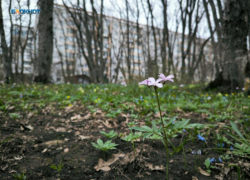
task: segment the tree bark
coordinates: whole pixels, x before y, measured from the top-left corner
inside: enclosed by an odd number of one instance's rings
[[[225,3],[225,15],[224,30],[223,28],[224,34],[224,38],[225,52],[223,70],[223,80],[230,82],[230,87],[231,91],[235,91],[236,87],[242,88],[244,85],[244,77],[243,72],[247,62],[247,37],[248,33],[247,28],[247,24],[245,20],[246,14],[246,0],[227,0]]]
[[[247,18],[249,14],[249,3],[244,0],[225,0],[224,18],[222,24],[222,34],[223,36],[222,41],[222,45],[224,53],[223,60],[221,65],[222,71],[218,77],[208,85],[207,89],[217,88],[221,91],[233,92],[244,87],[244,69],[246,69],[247,61],[247,39],[249,27],[249,19]]]
[[[6,84],[10,83],[13,79],[12,68],[12,60],[9,56],[9,50],[6,41],[4,27],[3,21],[2,6],[2,0],[0,0],[0,27],[1,45],[3,55],[2,56],[3,66],[4,80]]]
[[[40,0],[39,2],[41,11],[39,17],[38,31],[39,35],[38,46],[38,56],[34,64],[34,68],[33,81],[39,83],[49,83],[50,81],[50,74],[52,61],[53,47],[53,9],[54,3],[53,5],[53,0]]]

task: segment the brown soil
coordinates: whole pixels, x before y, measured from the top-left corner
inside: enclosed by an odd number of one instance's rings
[[[112,129],[119,133],[130,133],[127,124],[130,120],[129,114],[123,114],[116,118],[107,118],[101,110],[91,115],[84,107],[76,105],[60,110],[51,105],[35,114],[27,112],[21,113],[22,118],[14,120],[8,117],[10,112],[0,114],[1,134],[0,142],[15,133],[13,138],[0,147],[1,158],[0,163],[0,174],[1,180],[13,179],[13,174],[18,173],[25,172],[28,180],[116,180],[134,180],[138,179],[149,180],[165,179],[165,166],[166,162],[165,153],[165,149],[161,141],[155,141],[147,140],[136,142],[136,157],[133,153],[133,149],[131,144],[120,139],[116,138],[114,142],[119,145],[117,149],[109,151],[104,160],[102,152],[94,148],[91,143],[102,137],[104,141],[108,140],[98,132],[103,131],[109,132]],[[197,166],[205,170],[204,162],[206,158],[211,157],[219,158],[220,152],[208,150],[204,142],[200,141],[196,138],[193,142],[189,142],[185,145],[186,165],[182,151],[170,157],[170,164],[169,171],[171,180],[189,180],[193,179],[206,180],[213,180],[221,175],[222,179],[233,180],[237,179],[237,171],[233,167],[227,174],[223,172],[223,165],[216,165],[216,169],[213,169],[210,176],[206,176],[195,170],[195,160],[197,159]],[[192,121],[201,123],[205,121],[203,116],[191,113],[187,115]],[[59,164],[61,160],[64,165],[60,173],[49,167],[53,164]],[[193,150],[198,150],[202,149],[202,155],[197,157],[190,152]],[[180,135],[171,141],[176,145],[179,144],[182,136]],[[215,146],[208,142],[208,146]],[[144,121],[139,121],[141,126]],[[169,146],[170,151],[174,150]]]

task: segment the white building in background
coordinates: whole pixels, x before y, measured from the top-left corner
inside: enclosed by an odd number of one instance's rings
[[[13,51],[12,58],[12,65],[13,73],[15,74],[17,70],[19,75],[21,73],[22,57],[22,48],[24,48],[23,58],[23,62],[24,66],[23,73],[24,75],[29,76],[33,73],[33,69],[34,51],[34,43],[33,45],[34,39],[32,38],[34,38],[33,34],[34,32],[34,28],[30,27],[28,31],[28,27],[25,26],[13,25],[13,33],[12,31],[13,38],[12,43],[13,41],[12,48],[12,53]],[[26,42],[26,46],[25,44]]]
[[[89,76],[89,71],[88,66],[82,54],[77,42],[74,32],[77,28],[73,20],[70,16],[65,7],[62,5],[54,4],[53,21],[54,44],[53,51],[53,60],[51,72],[52,79],[56,83],[64,83],[65,81],[63,74],[66,74],[70,76],[83,75],[83,74]],[[108,16],[104,16],[103,33],[103,43],[104,50],[103,57],[107,59],[104,73],[111,83],[115,82],[120,83],[125,81],[124,76],[128,78],[128,68],[126,64],[127,52],[127,21],[122,19]],[[140,41],[138,46],[137,40],[138,32],[137,34],[136,23],[132,22],[129,22],[129,35],[131,70],[133,73],[133,77],[144,77],[147,73],[147,68],[148,52],[150,52],[151,59],[154,59],[154,39],[151,27],[149,27],[150,34],[149,41],[149,49],[147,49],[147,26],[139,24],[140,32]],[[177,33],[174,47],[173,58],[174,64],[177,65],[177,71],[180,70],[181,64],[181,34]],[[25,73],[32,74],[33,68],[32,60],[34,57],[32,43],[29,41],[27,48],[27,53],[25,53]],[[162,68],[161,49],[162,30],[157,28],[156,27],[157,35],[157,63],[160,73]],[[210,43],[208,43],[205,48],[206,61],[212,61],[212,50]],[[170,34],[169,38],[172,43],[174,40],[175,32],[169,32]],[[116,78],[116,71],[119,64],[120,66],[118,75]],[[184,43],[184,50],[187,46],[186,40]],[[74,12],[74,8],[70,9]],[[167,54],[167,60],[168,58],[168,52]]]
[[[54,10],[53,18],[54,18],[53,24],[54,28],[54,39],[55,37],[54,46],[52,74],[52,76],[54,81],[60,83],[58,82],[63,82],[63,73],[68,73],[73,76],[73,74],[78,75],[84,74],[89,75],[89,70],[87,64],[78,47],[77,40],[71,30],[77,30],[75,24],[67,11],[64,6],[60,5],[55,5]],[[124,81],[124,75],[122,70],[124,70],[125,75],[128,76],[127,68],[125,63],[127,52],[126,44],[124,44],[126,41],[125,33],[126,33],[126,22],[127,21],[112,17],[106,16],[104,17],[103,32],[103,44],[104,50],[103,54],[107,61],[105,69],[105,73],[110,82],[115,82],[116,71],[118,64],[120,64],[119,73],[118,72],[117,82],[121,82]],[[131,53],[130,52],[131,60],[131,70],[134,76],[145,76],[145,58],[143,55],[142,41],[137,48],[137,43],[136,24],[130,21],[130,29],[132,29],[130,33]],[[110,32],[113,36],[108,36]],[[143,31],[143,28],[140,24],[140,27]],[[66,63],[68,63],[68,69]],[[141,72],[138,71],[141,69]]]

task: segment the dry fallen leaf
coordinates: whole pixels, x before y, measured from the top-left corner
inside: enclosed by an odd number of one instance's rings
[[[46,148],[41,152],[43,153],[47,152],[48,149]]]
[[[209,176],[211,175],[207,172],[201,169],[201,167],[199,167],[197,168],[199,172],[205,176]]]
[[[76,131],[75,134],[75,136],[80,135],[80,131]]]
[[[27,117],[29,119],[35,114],[30,112]]]
[[[165,169],[163,165],[157,166],[159,165],[154,165],[151,163],[146,162],[145,165],[147,167],[152,170],[164,170]]]
[[[27,129],[25,130],[30,130],[30,131],[34,130],[34,127],[30,126],[32,125],[27,125],[21,124],[21,126],[23,129],[23,130]]]
[[[64,151],[66,154],[69,150],[69,148],[65,148]]]
[[[71,121],[74,122],[78,122],[84,120],[84,117],[80,117],[82,116],[78,114],[79,115],[76,115],[70,118]]]
[[[66,132],[66,128],[62,127],[59,127],[54,130],[57,132]]]
[[[67,113],[75,111],[73,109],[74,105],[70,106],[65,107],[65,112]]]
[[[22,159],[24,157],[20,156],[16,156],[15,155],[14,160],[18,160],[18,161]]]
[[[109,166],[118,160],[119,160],[119,158],[125,157],[125,154],[121,153],[117,153],[119,154],[113,154],[111,158],[106,162],[102,159],[101,158],[98,160],[98,164],[93,168],[97,170],[96,171],[102,170],[103,171],[110,171],[111,169]]]
[[[80,135],[77,137],[81,140],[91,139],[93,137],[91,136],[86,136]]]
[[[11,170],[9,171],[10,175],[12,173],[17,173],[17,171],[15,170]]]
[[[4,165],[6,166],[1,166],[1,170],[4,171],[8,168],[8,164]]]
[[[192,176],[192,180],[198,180],[198,178],[194,176]]]
[[[215,175],[215,179],[222,180],[224,179],[224,175],[220,174],[219,175]]]
[[[11,110],[12,110],[16,107],[14,106],[10,106],[6,109]]]
[[[91,114],[90,113],[86,115],[83,117],[83,120],[89,120],[91,118]]]
[[[65,142],[62,140],[51,140],[53,141],[48,141],[43,143],[34,145],[34,147],[43,146],[51,146],[61,144]]]

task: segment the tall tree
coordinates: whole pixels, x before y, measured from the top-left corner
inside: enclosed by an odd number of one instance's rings
[[[12,60],[9,56],[9,51],[6,40],[5,35],[4,25],[3,21],[2,0],[0,0],[0,27],[1,45],[3,55],[2,58],[4,74],[4,79],[5,83],[9,84],[12,78],[13,80],[12,69]],[[9,11],[10,11],[11,3],[13,1],[10,1]]]
[[[39,0],[39,4],[41,11],[40,11],[38,27],[38,56],[34,64],[34,70],[33,81],[39,83],[49,83],[50,81],[50,74],[52,61],[53,47],[53,0]]]
[[[78,0],[75,3],[69,2],[74,8],[70,8],[63,0],[63,3],[69,15],[72,19],[74,24],[76,27],[77,31],[75,31],[76,38],[78,47],[83,57],[87,64],[92,82],[96,83],[99,82],[103,82],[103,78],[107,62],[107,58],[104,58],[104,53],[103,42],[104,36],[103,28],[104,14],[103,16],[104,7],[103,0],[101,0],[100,10],[100,14],[98,14],[98,10],[96,9],[95,4],[93,0],[89,1],[92,9],[92,13],[88,13],[86,6],[86,0],[83,0],[82,3]]]
[[[209,84],[207,88],[209,89],[213,88],[217,88],[221,91],[229,91],[233,92],[237,89],[241,89],[244,85],[244,70],[247,64],[247,38],[249,30],[249,17],[250,5],[249,1],[241,0],[228,0],[224,1],[224,9],[222,9],[222,4],[221,0],[217,0],[218,8],[219,9],[220,21],[215,21],[215,29],[217,30],[218,40],[219,46],[221,43],[220,51],[223,52],[220,57],[220,66],[222,70],[217,76],[214,81]],[[216,14],[216,10],[213,1],[209,1],[210,6],[211,4],[213,14]]]
[[[243,88],[244,84],[244,78],[243,74],[247,61],[247,37],[248,33],[246,17],[248,9],[247,8],[247,1],[243,0],[225,0],[225,18],[223,31],[224,33],[224,37],[225,53],[223,65],[223,79],[228,82],[230,82],[230,88],[232,92],[237,87]]]
[[[152,74],[155,76],[159,75],[158,74],[158,66],[157,62],[158,64],[157,60],[158,56],[157,58],[157,43],[158,45],[157,41],[156,28],[154,24],[154,18],[152,4],[151,5],[150,0],[147,0],[147,3],[149,11],[151,18],[151,24],[152,32],[154,40],[154,58],[151,65],[152,65]]]

